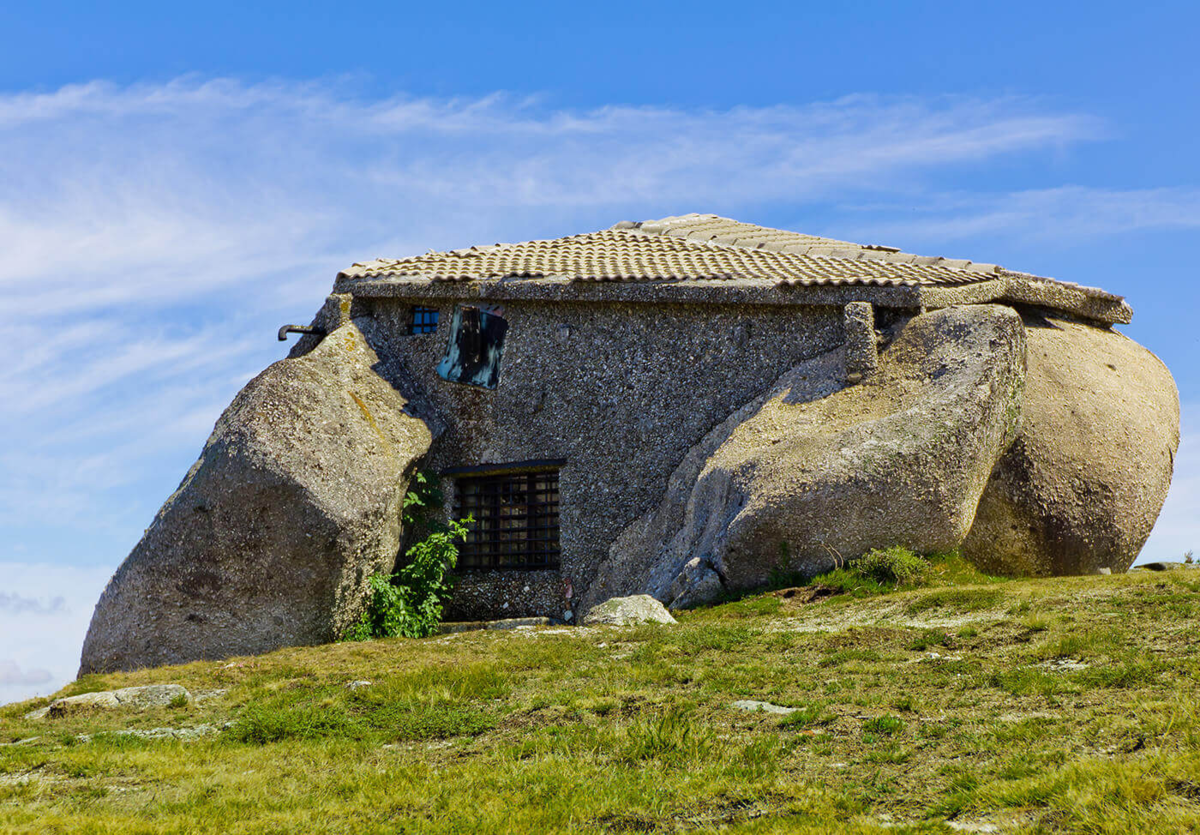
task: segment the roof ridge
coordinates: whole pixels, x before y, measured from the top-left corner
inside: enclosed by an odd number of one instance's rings
[[[614,225],[611,230],[636,230],[649,234],[682,238],[701,242],[735,246],[745,249],[761,249],[792,254],[851,260],[875,260],[889,263],[937,266],[983,274],[997,274],[1011,272],[998,265],[938,256],[925,256],[903,252],[897,247],[878,244],[862,244],[743,222],[713,214],[690,214],[638,222],[624,221]],[[763,238],[777,240],[757,240]]]

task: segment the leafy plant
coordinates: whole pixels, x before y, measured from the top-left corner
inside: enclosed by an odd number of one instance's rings
[[[402,503],[401,519],[405,528],[427,524],[428,516],[443,504],[444,496],[439,486],[436,474],[422,470],[416,472],[412,477]]]
[[[349,632],[347,639],[359,641],[382,637],[425,637],[434,633],[441,619],[444,604],[452,588],[452,580],[448,575],[456,564],[458,553],[457,540],[465,541],[472,518],[451,522],[445,529],[434,531],[407,551],[408,564],[392,576],[380,573],[369,578],[371,597],[359,621]]]
[[[441,619],[444,603],[452,589],[453,581],[449,574],[456,564],[458,555],[458,541],[465,541],[472,517],[444,524],[430,518],[444,500],[435,475],[419,470],[412,478],[402,506],[402,521],[405,528],[422,530],[426,535],[409,548],[406,554],[407,564],[393,575],[378,573],[368,579],[370,599],[360,619],[345,637],[349,640],[360,641],[383,637],[425,637],[434,633]]]

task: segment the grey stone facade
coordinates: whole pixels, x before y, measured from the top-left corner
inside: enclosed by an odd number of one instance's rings
[[[356,299],[354,314],[373,317],[386,341],[375,347],[412,411],[434,427],[436,438],[424,466],[434,471],[541,460],[563,460],[559,475],[562,559],[559,571],[464,572],[448,616],[453,619],[539,615],[560,617],[582,597],[618,533],[660,501],[671,473],[687,453],[708,431],[798,363],[839,346],[845,338],[841,308],[821,306],[507,302],[503,311],[509,324],[498,386],[494,390],[444,381],[434,372],[446,349],[453,298]],[[440,323],[435,333],[409,335],[406,327],[414,305],[439,309]],[[454,479],[447,476],[443,485],[449,512],[453,509]]]

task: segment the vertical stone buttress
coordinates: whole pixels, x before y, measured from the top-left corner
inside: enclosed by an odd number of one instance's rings
[[[874,325],[874,307],[868,302],[851,302],[844,306],[844,314],[846,380],[847,384],[856,384],[873,376],[878,370],[878,349]]]

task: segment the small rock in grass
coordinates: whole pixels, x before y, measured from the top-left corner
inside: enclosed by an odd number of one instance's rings
[[[1069,658],[1057,658],[1042,663],[1040,666],[1053,671],[1078,671],[1087,669],[1090,665],[1083,661]]]
[[[356,680],[348,683],[346,687],[351,690],[356,690],[370,686],[372,682],[368,680]]]
[[[646,623],[676,624],[677,622],[657,599],[649,595],[643,594],[624,597],[612,598],[590,609],[583,619],[583,625],[615,625],[619,626]]]
[[[732,706],[737,709],[746,711],[757,712],[762,712],[780,715],[787,715],[796,712],[797,708],[786,707],[763,701],[753,700],[739,700],[732,703]]]

